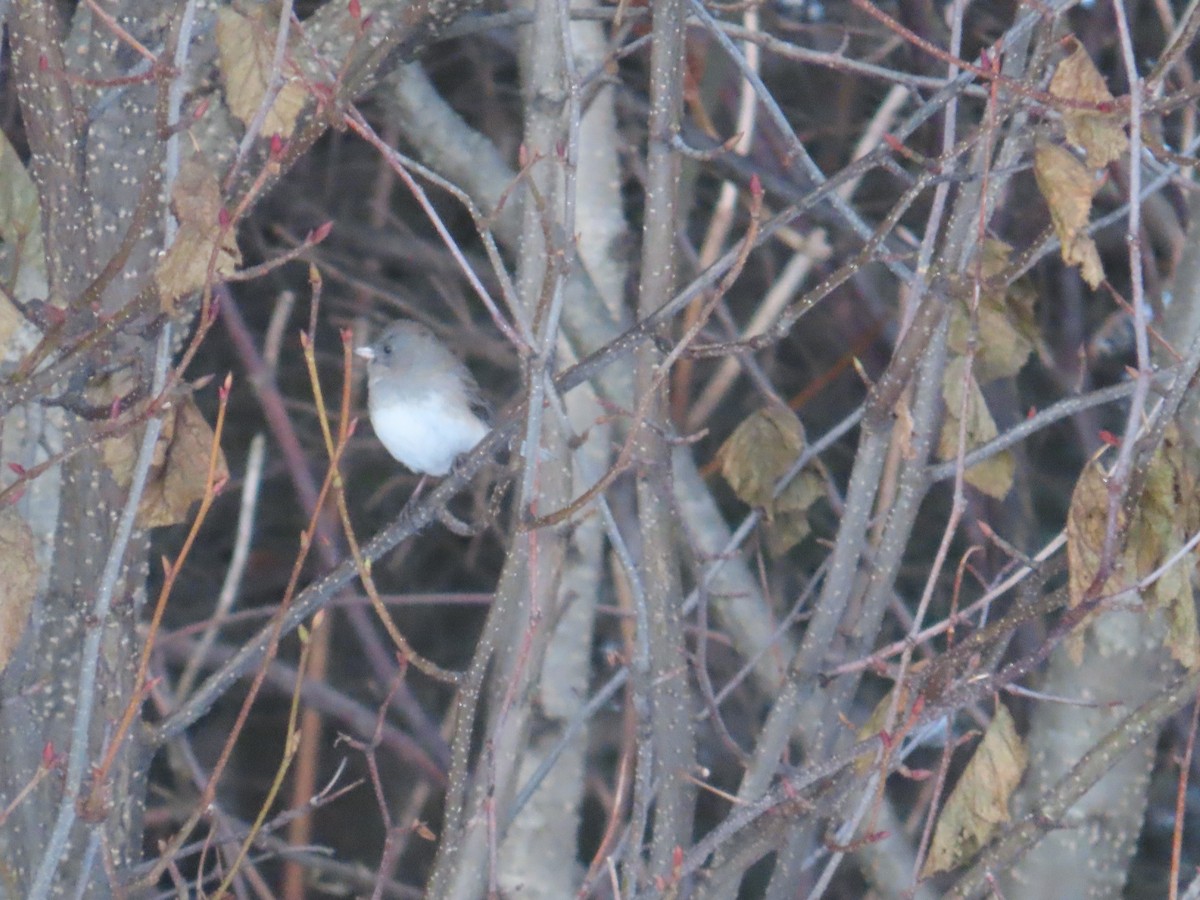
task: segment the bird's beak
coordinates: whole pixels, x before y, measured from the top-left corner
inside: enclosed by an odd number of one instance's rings
[[[354,353],[357,356],[370,361],[374,360],[375,356],[374,350],[368,346],[363,346],[355,349]]]

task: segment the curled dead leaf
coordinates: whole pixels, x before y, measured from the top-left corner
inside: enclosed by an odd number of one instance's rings
[[[1028,754],[1011,715],[1002,703],[997,703],[996,712],[982,740],[972,756],[939,815],[930,849],[921,872],[922,878],[955,868],[969,859],[990,840],[1000,825],[1009,820],[1008,802],[1024,774],[1028,761]]]
[[[753,413],[740,424],[720,448],[717,455],[723,476],[744,503],[763,509],[767,521],[769,550],[775,555],[781,555],[805,537],[809,531],[807,511],[824,493],[824,485],[819,473],[805,469],[793,478],[777,498],[773,497],[775,484],[794,464],[805,444],[802,426],[794,414],[783,406],[768,406]]]
[[[219,67],[225,87],[226,99],[231,112],[248,127],[258,113],[271,82],[273,71],[278,14],[266,4],[255,4],[246,13],[225,5],[218,10],[216,31]],[[307,101],[307,92],[301,82],[285,61],[282,84],[264,119],[261,131],[263,135],[287,138],[293,133],[298,116]]]
[[[1165,642],[1174,659],[1190,669],[1200,667],[1200,639],[1191,580],[1197,561],[1196,551],[1181,553],[1190,536],[1200,529],[1200,452],[1172,425],[1147,467],[1141,493],[1123,545],[1119,545],[1111,574],[1098,593],[1104,597],[1138,585],[1172,561],[1141,594],[1147,607],[1166,616]],[[1075,606],[1084,599],[1099,570],[1108,518],[1108,495],[1106,475],[1095,461],[1084,468],[1074,490],[1067,521],[1070,605]],[[1079,629],[1069,638],[1068,647],[1077,661],[1082,657],[1083,638]],[[1126,533],[1124,512],[1118,512],[1117,533]]]
[[[968,451],[993,440],[999,433],[982,392],[973,375],[967,372],[965,359],[957,356],[947,364],[943,384],[943,395],[946,411],[938,445],[938,455],[943,461],[957,458],[959,432],[964,399],[966,403],[966,446]],[[967,482],[989,496],[1000,499],[1007,495],[1012,486],[1016,462],[1008,451],[996,454],[966,470],[964,477]]]
[[[27,625],[32,604],[36,594],[39,571],[36,561],[32,532],[23,517],[12,507],[0,508],[0,571],[5,575],[0,581],[0,673],[6,667]]]
[[[1085,151],[1088,166],[1099,169],[1120,158],[1128,149],[1128,140],[1124,132],[1122,114],[1107,110],[1115,105],[1115,99],[1108,89],[1104,79],[1079,41],[1072,38],[1073,52],[1057,66],[1049,87],[1049,94],[1071,100],[1094,105],[1095,109],[1064,107],[1062,111],[1067,139]]]
[[[242,260],[233,228],[222,226],[221,217],[223,206],[218,179],[201,153],[197,152],[182,165],[172,193],[172,206],[179,224],[175,239],[158,265],[155,276],[164,312],[174,315],[176,301],[203,288],[210,276],[218,279],[231,275]]]
[[[1106,527],[1108,511],[1107,477],[1098,461],[1093,461],[1087,465],[1081,473],[1074,488],[1067,518],[1067,546],[1069,573],[1068,586],[1071,607],[1076,606],[1082,601],[1098,574]],[[1101,591],[1108,593],[1119,588],[1121,582],[1115,571]]]
[[[766,508],[771,506],[775,483],[795,461],[805,445],[801,424],[791,411],[777,406],[768,406],[753,413],[740,423],[718,451],[717,455],[723,476],[743,502],[755,507]]]
[[[0,346],[10,350],[10,338],[25,319],[9,297],[25,302],[46,297],[49,292],[38,194],[31,177],[17,152],[5,135],[0,134],[0,283],[6,285],[6,290],[0,293]]]
[[[1066,522],[1069,602],[1072,609],[1082,601],[1098,575],[1106,528],[1108,503],[1107,478],[1098,461],[1093,460],[1082,471],[1074,488]],[[1077,664],[1082,662],[1085,644],[1084,628],[1080,627],[1067,636],[1065,644],[1069,657]],[[1124,574],[1119,571],[1123,561],[1117,559],[1116,568],[1100,591],[1106,594],[1116,591],[1124,582]]]
[[[1179,663],[1190,669],[1200,667],[1200,637],[1192,586],[1192,579],[1197,560],[1196,550],[1183,554],[1183,548],[1200,524],[1200,454],[1173,424],[1168,428],[1161,445],[1148,466],[1142,495],[1125,554],[1140,583],[1170,560],[1174,562],[1160,573],[1143,596],[1150,610],[1161,610],[1166,618],[1167,629],[1165,640],[1168,650]]]
[[[773,557],[780,557],[804,539],[811,531],[808,519],[808,510],[825,495],[825,486],[820,474],[806,467],[792,479],[772,504],[772,518],[767,529],[768,550]]]
[[[1039,189],[1048,205],[1056,234],[1060,242],[1062,259],[1067,265],[1078,266],[1082,277],[1094,289],[1104,280],[1104,274],[1095,243],[1087,234],[1087,230],[1096,183],[1092,173],[1069,151],[1058,145],[1040,140],[1035,148],[1034,171]]]
[[[165,418],[162,435],[156,447],[153,466],[139,507],[137,523],[142,529],[176,524],[186,520],[193,504],[203,497],[207,483],[214,433],[190,396],[184,396],[175,402]],[[222,451],[218,448],[213,477],[215,484],[228,479],[228,468]]]
[[[907,722],[911,714],[912,686],[916,678],[928,665],[928,660],[916,660],[908,668],[908,677],[898,685],[894,685],[877,703],[868,719],[856,732],[856,740],[865,740],[880,734],[887,726],[894,703],[896,707],[896,715],[892,722],[893,730],[900,724]],[[877,753],[873,752],[861,755],[855,761],[855,769],[860,776],[868,773],[878,758]],[[900,694],[896,700],[897,688]]]
[[[999,378],[1015,376],[1024,366],[1037,343],[1039,330],[1035,312],[1036,294],[1026,280],[1019,280],[1004,288],[983,290],[979,296],[978,313],[978,332],[982,339],[977,341],[973,372],[978,382],[982,385]],[[975,288],[971,281],[960,279],[954,293],[959,302],[952,308],[948,340],[951,350],[960,355],[966,355],[970,333],[970,319],[968,304]],[[1012,249],[1002,241],[987,239],[984,244],[978,275],[984,282],[1002,275],[1009,264]]]

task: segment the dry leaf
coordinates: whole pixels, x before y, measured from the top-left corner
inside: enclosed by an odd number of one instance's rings
[[[862,741],[880,734],[888,723],[888,716],[891,711],[897,688],[895,683],[877,703],[868,719],[856,732],[856,739]],[[896,706],[897,710],[893,725],[908,722],[911,714],[911,689],[915,679],[928,665],[929,660],[916,660],[909,665],[907,676],[900,686],[899,699]],[[854,762],[856,771],[859,775],[865,775],[876,762],[877,756],[875,752],[861,754]]]
[[[942,460],[953,460],[957,456],[960,422],[964,393],[968,401],[966,429],[967,451],[982,445],[997,437],[998,431],[979,386],[972,375],[967,374],[965,358],[957,357],[947,364],[943,385],[943,398],[947,409],[939,440],[938,455]],[[1004,451],[968,468],[964,474],[965,480],[980,491],[997,499],[1002,499],[1012,487],[1015,462],[1010,452]]]
[[[1001,377],[1011,377],[1019,372],[1036,346],[1038,327],[1034,309],[1036,293],[1025,279],[1021,279],[1008,286],[1006,290],[983,291],[979,297],[977,349],[972,370],[978,382],[984,384]],[[970,333],[970,317],[967,305],[974,289],[970,281],[961,281],[954,293],[960,300],[952,310],[949,335],[949,347],[959,355],[966,355]],[[1001,274],[1008,267],[1011,249],[1005,242],[989,239],[984,243],[983,258],[979,266],[979,276],[984,282]]]
[[[1165,638],[1166,647],[1176,661],[1190,670],[1200,667],[1200,636],[1191,581],[1194,564],[1194,555],[1189,554],[1188,559],[1170,567],[1155,583],[1148,597],[1152,607],[1161,609],[1166,617],[1167,631]],[[1182,544],[1175,541],[1164,548],[1172,553],[1180,549]]]
[[[767,529],[767,544],[769,553],[774,557],[781,557],[806,537],[811,531],[808,519],[808,510],[825,495],[825,484],[818,473],[806,467],[792,479],[772,504],[772,517]]]
[[[208,230],[186,225],[180,228],[174,241],[160,263],[156,273],[156,281],[160,292],[163,311],[169,315],[176,315],[176,301],[203,288],[207,280],[218,233],[217,227]],[[241,259],[232,231],[226,233],[212,270],[214,280],[233,274]]]
[[[258,4],[246,14],[227,6],[218,10],[216,31],[220,71],[225,85],[226,99],[231,112],[248,127],[258,113],[271,79],[274,58],[278,15],[269,11],[267,4]],[[283,83],[265,117],[261,131],[265,136],[278,135],[285,139],[293,133],[298,116],[307,102],[307,91],[286,63],[283,68]]]
[[[1123,117],[1117,113],[1071,107],[1064,107],[1062,113],[1065,123],[1067,139],[1084,150],[1090,167],[1099,169],[1120,158],[1128,148],[1128,141],[1123,128]],[[1081,44],[1073,38],[1074,51],[1059,64],[1049,86],[1049,93],[1055,96],[1100,106],[1113,106],[1115,101],[1104,80]]]
[[[1065,148],[1047,142],[1039,141],[1035,150],[1034,173],[1040,191],[1048,204],[1055,230],[1061,244],[1061,257],[1067,265],[1079,266],[1083,279],[1094,289],[1104,280],[1104,274],[1096,245],[1086,233],[1096,182],[1090,171]]]
[[[0,581],[0,673],[6,667],[27,625],[33,600],[36,594],[39,571],[35,558],[33,535],[26,522],[12,506],[0,510],[0,571],[5,575]]]
[[[888,717],[892,707],[895,690],[894,685],[877,703],[864,725],[857,730],[856,737],[858,741],[866,740],[879,734],[887,723]],[[860,754],[854,761],[855,773],[861,777],[866,775],[876,763],[878,756],[878,751]],[[908,699],[908,683],[906,680],[901,689],[897,717],[902,719],[907,713]]]
[[[1107,523],[1108,496],[1106,475],[1098,461],[1092,461],[1082,470],[1073,492],[1066,523],[1067,542],[1069,603],[1072,608],[1080,603],[1097,576]],[[1078,665],[1082,661],[1086,637],[1082,628],[1076,628],[1066,639],[1066,648],[1071,659]],[[1113,572],[1099,591],[1104,594],[1114,593],[1126,584],[1123,559],[1117,558]],[[1122,530],[1125,518],[1120,514],[1117,528]]]
[[[1107,596],[1135,586],[1176,556],[1200,526],[1200,455],[1172,424],[1147,467],[1144,487],[1124,544],[1117,547],[1117,559],[1109,579],[1099,593]],[[1109,499],[1103,468],[1093,461],[1078,478],[1067,515],[1067,553],[1070,605],[1077,606],[1097,576],[1107,520]],[[1172,565],[1141,594],[1148,608],[1162,610],[1166,619],[1166,646],[1177,661],[1191,669],[1200,666],[1200,638],[1191,583],[1197,557],[1194,551]],[[1073,659],[1080,661],[1084,639],[1077,630],[1067,644]],[[1120,534],[1123,524],[1123,515],[1116,525]]]
[[[205,155],[197,150],[183,162],[172,186],[172,210],[180,223],[210,224],[218,221],[223,205],[219,182]]]
[[[1024,774],[1028,759],[1026,748],[1016,731],[1012,717],[1003,703],[998,703],[995,714],[983,738],[959,779],[939,816],[929,854],[922,869],[921,878],[952,869],[965,862],[989,841],[999,826],[1010,819],[1008,801]]]
[[[164,312],[174,315],[176,301],[204,287],[215,250],[216,256],[211,277],[222,278],[234,272],[241,259],[233,229],[222,229],[220,215],[223,207],[218,180],[202,154],[197,152],[184,163],[173,188],[172,203],[179,226],[175,239],[156,270],[156,279]]]
[[[139,445],[139,440],[135,432],[130,431],[105,440],[101,445],[101,458],[104,464],[110,471],[117,486],[122,489],[127,488],[130,483]]]
[[[204,495],[214,433],[189,395],[176,400],[165,420],[162,435],[156,447],[154,463],[139,507],[137,525],[145,529],[185,522],[192,505]],[[223,453],[219,449],[213,479],[218,483],[228,478],[228,470]]]
[[[1067,544],[1069,571],[1069,590],[1070,604],[1073,608],[1080,602],[1096,577],[1106,529],[1108,502],[1107,477],[1099,463],[1094,461],[1084,467],[1074,488],[1067,518]],[[1117,586],[1116,578],[1110,575],[1110,583],[1102,590],[1106,593]]]
[[[110,472],[117,487],[123,490],[129,486],[141,441],[141,429],[128,430],[106,439],[100,445],[101,459]],[[138,379],[132,369],[120,369],[110,374],[95,376],[85,389],[84,398],[87,403],[95,408],[111,408],[114,401],[134,395],[139,390]],[[145,410],[145,400],[138,405],[139,410]]]
[[[775,483],[796,460],[805,445],[800,421],[788,410],[772,405],[754,412],[741,423],[724,443],[717,454],[722,474],[742,501],[753,507],[770,508]]]
[[[1187,443],[1175,426],[1170,426],[1159,449],[1150,462],[1126,553],[1137,580],[1141,581],[1177,555],[1197,528],[1200,517],[1200,463],[1195,448]],[[1191,581],[1197,554],[1193,551],[1177,561],[1154,582],[1143,597],[1150,608],[1163,610],[1167,621],[1166,644],[1173,657],[1190,670],[1200,666],[1200,641]]]
[[[1102,595],[1110,595],[1138,584],[1179,553],[1190,536],[1200,529],[1200,456],[1173,425],[1147,468],[1143,490],[1136,506],[1136,514],[1108,582],[1099,590]],[[1108,501],[1104,472],[1096,462],[1084,469],[1076,485],[1067,521],[1070,602],[1073,607],[1080,602],[1096,577],[1106,529]],[[1197,558],[1195,551],[1174,562],[1143,594],[1143,599],[1150,609],[1162,610],[1167,620],[1166,645],[1174,658],[1188,668],[1200,667],[1200,642],[1191,581]],[[1079,630],[1068,639],[1068,647],[1076,662],[1082,658],[1083,638]]]
[[[6,136],[0,133],[0,242],[0,282],[10,287],[14,296],[21,301],[45,298],[48,292],[48,285],[38,196],[30,176]],[[11,336],[24,319],[5,292],[0,294],[0,347],[8,347]]]
[[[772,405],[757,411],[745,419],[719,449],[717,456],[723,476],[743,502],[763,509],[767,524],[768,549],[775,557],[783,554],[808,534],[807,511],[824,493],[824,484],[818,473],[807,470],[800,472],[776,498],[772,497],[775,484],[793,465],[805,445],[802,426],[794,414],[786,408]]]

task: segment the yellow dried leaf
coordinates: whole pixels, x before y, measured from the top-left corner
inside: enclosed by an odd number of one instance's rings
[[[857,741],[865,740],[881,733],[887,725],[897,688],[895,684],[877,703],[868,719],[856,732]],[[901,683],[896,715],[893,724],[907,722],[911,713],[910,699],[912,686],[917,675],[928,666],[928,660],[918,660],[909,665],[907,678]],[[878,758],[874,752],[860,755],[855,761],[855,767],[858,775],[865,775]]]
[[[105,466],[109,469],[117,486],[123,489],[129,486],[138,450],[138,441],[134,433],[128,432],[106,440],[101,445],[101,457]]]
[[[0,133],[0,282],[9,287],[16,298],[22,302],[47,297],[48,287],[38,195],[31,178],[6,136]],[[0,347],[8,347],[11,336],[23,321],[22,315],[10,300],[6,292],[0,292]]]
[[[1048,204],[1053,224],[1061,245],[1061,256],[1066,264],[1080,267],[1081,276],[1094,289],[1103,281],[1104,275],[1097,248],[1086,232],[1096,183],[1090,171],[1066,149],[1052,143],[1039,141],[1035,150],[1034,171],[1039,189]]]
[[[921,878],[958,867],[990,841],[998,826],[1010,819],[1008,801],[1023,776],[1028,760],[1027,750],[1018,734],[1011,715],[1003,704],[998,703],[995,714],[983,738],[954,788],[939,816],[929,854],[922,869]]]
[[[1200,512],[1200,463],[1195,448],[1187,443],[1175,426],[1171,426],[1148,467],[1144,485],[1125,555],[1133,575],[1139,582],[1178,555],[1191,535]],[[1150,608],[1164,611],[1167,623],[1166,644],[1173,657],[1190,670],[1200,665],[1200,642],[1191,580],[1197,555],[1193,550],[1164,571],[1146,593],[1144,599]]]
[[[204,495],[214,434],[190,395],[176,401],[164,422],[163,432],[156,447],[154,463],[138,511],[138,527],[149,528],[185,522],[192,505]],[[223,453],[218,449],[214,479],[217,483],[228,478],[228,470]]]
[[[123,490],[129,486],[141,441],[141,428],[125,431],[103,441],[100,446],[102,461],[110,472],[117,486]],[[114,400],[132,395],[139,386],[132,370],[122,369],[109,375],[95,377],[85,390],[84,396],[87,403],[98,408],[110,407]],[[138,407],[145,409],[143,403]]]
[[[977,346],[973,372],[978,382],[983,385],[1000,377],[1011,377],[1022,369],[1036,345],[1038,327],[1034,310],[1037,295],[1023,279],[1009,286],[1006,290],[984,290],[979,297]],[[970,281],[962,281],[955,293],[961,301],[952,308],[949,336],[949,347],[959,355],[966,355],[970,333],[970,317],[967,304],[974,288]],[[1001,274],[1008,265],[1011,248],[999,240],[989,240],[985,242],[979,277],[985,281]]]
[[[36,591],[39,572],[35,557],[33,535],[26,522],[12,506],[0,510],[0,571],[5,575],[0,581],[0,673],[5,669],[25,630]]]
[[[211,224],[217,220],[223,205],[219,181],[203,152],[197,151],[182,162],[172,188],[172,208],[179,223]]]
[[[1099,593],[1107,596],[1137,585],[1179,554],[1187,540],[1200,526],[1200,456],[1173,425],[1146,470],[1143,488],[1123,545],[1119,545],[1113,572]],[[1096,462],[1084,469],[1076,485],[1067,521],[1070,603],[1077,606],[1097,575],[1107,521],[1108,495],[1104,473]],[[1191,580],[1197,557],[1195,551],[1174,562],[1144,593],[1142,599],[1150,609],[1163,611],[1167,624],[1166,645],[1174,658],[1188,668],[1200,667],[1200,641]],[[1069,638],[1067,646],[1076,662],[1082,657],[1083,637],[1078,631]],[[1123,512],[1117,524],[1119,535],[1125,531]]]
[[[775,483],[796,460],[805,445],[801,424],[790,410],[772,405],[754,412],[742,422],[720,448],[717,454],[723,476],[743,502],[755,507],[770,508]]]
[[[258,113],[272,76],[278,15],[270,11],[266,4],[257,4],[245,14],[227,5],[218,11],[216,32],[219,68],[225,85],[226,99],[231,112],[248,127]],[[268,136],[276,135],[286,139],[293,133],[297,119],[307,100],[307,91],[286,63],[282,71],[283,82],[263,121],[261,133]]]
[[[807,468],[794,477],[775,500],[771,507],[772,517],[766,529],[768,551],[774,557],[780,557],[804,539],[811,531],[808,519],[808,510],[825,495],[825,486],[820,474]]]
[[[967,400],[966,438],[968,451],[996,438],[998,431],[975,377],[967,374],[965,359],[957,357],[947,364],[943,385],[943,396],[946,412],[939,440],[938,455],[943,461],[956,459],[964,393]],[[994,455],[968,469],[964,474],[965,480],[980,491],[997,499],[1002,499],[1012,487],[1015,464],[1012,454],[1006,451]]]
[[[1120,158],[1128,148],[1128,141],[1123,128],[1123,117],[1117,113],[1064,106],[1062,110],[1067,139],[1084,150],[1089,166],[1099,169]],[[1100,73],[1081,44],[1073,38],[1073,52],[1057,66],[1049,87],[1049,93],[1055,96],[1103,107],[1114,105],[1114,99]]]
[[[1067,518],[1067,546],[1069,573],[1068,585],[1071,608],[1079,604],[1097,576],[1104,541],[1108,512],[1108,493],[1105,473],[1098,462],[1093,461],[1083,469],[1074,488]],[[1123,575],[1115,570],[1102,590],[1105,594],[1120,588]],[[1122,521],[1116,527],[1122,529]]]
[[[179,226],[175,239],[156,269],[156,280],[164,312],[174,315],[176,301],[204,287],[212,263],[212,277],[217,280],[233,273],[241,260],[233,229],[222,229],[220,219],[222,204],[219,182],[203,156],[197,152],[184,163],[173,188],[172,203]]]
[[[1180,598],[1166,607],[1168,630],[1167,639],[1167,647],[1173,658],[1188,669],[1194,670],[1200,667],[1200,634],[1198,630],[1197,615],[1190,586],[1188,570],[1184,570],[1176,576],[1187,583],[1187,591],[1179,590]]]
[[[215,228],[207,232],[195,226],[182,226],[155,273],[162,301],[163,311],[173,316],[176,310],[176,301],[201,289],[205,285],[218,233]],[[227,233],[217,253],[213,269],[213,279],[221,279],[233,273],[241,259],[232,231]]]
[[[798,473],[776,499],[772,497],[775,484],[793,465],[805,445],[802,426],[794,414],[784,407],[772,405],[759,410],[747,417],[719,449],[717,456],[723,476],[743,502],[763,509],[767,525],[768,550],[775,556],[783,555],[809,533],[807,514],[812,504],[824,494],[824,483],[818,473],[808,470]]]
[[[1189,560],[1181,562],[1169,568],[1155,584],[1151,598],[1153,606],[1163,610],[1167,624],[1166,645],[1173,658],[1186,668],[1193,670],[1200,666],[1200,636],[1191,581],[1195,555],[1190,555]],[[1175,546],[1172,552],[1181,548]]]

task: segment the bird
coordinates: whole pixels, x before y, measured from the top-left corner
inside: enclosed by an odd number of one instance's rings
[[[484,409],[477,382],[465,364],[423,323],[401,318],[389,325],[371,345],[356,347],[355,354],[367,361],[369,417],[376,435],[392,456],[415,474],[442,476],[449,472],[457,458],[477,445],[491,430],[480,412]]]

